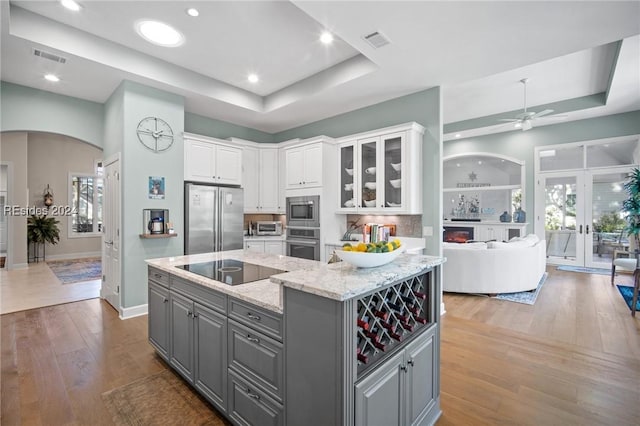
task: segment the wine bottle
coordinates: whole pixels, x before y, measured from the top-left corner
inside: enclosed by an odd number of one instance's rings
[[[417,297],[424,300],[425,298],[426,300],[426,294],[418,291],[415,291],[414,293],[416,297]]]
[[[383,321],[387,321],[388,317],[389,317],[389,313],[384,311],[378,310],[374,311],[374,313],[375,316],[382,319]]]
[[[362,319],[358,318],[357,321],[357,325],[364,330],[369,330],[369,317],[365,315]]]

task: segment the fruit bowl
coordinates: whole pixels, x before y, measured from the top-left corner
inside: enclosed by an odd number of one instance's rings
[[[367,268],[381,266],[389,263],[396,259],[405,250],[402,246],[393,251],[384,253],[372,253],[352,251],[335,250],[336,255],[346,262],[356,267]]]

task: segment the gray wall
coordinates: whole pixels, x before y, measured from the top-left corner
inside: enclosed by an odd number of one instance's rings
[[[27,171],[28,179],[27,183],[29,196],[28,205],[33,206],[43,207],[43,193],[48,184],[54,195],[54,206],[72,206],[69,197],[70,188],[69,179],[69,173],[94,173],[94,162],[102,158],[102,150],[85,142],[69,137],[48,133],[30,133],[28,135],[27,149],[28,153]],[[60,241],[55,245],[46,244],[46,259],[83,257],[87,254],[95,255],[101,251],[101,236],[68,238],[68,228],[69,216],[58,215],[54,218],[60,221]],[[26,187],[17,189],[26,191]]]
[[[526,169],[525,182],[525,190],[526,204],[524,209],[527,213],[528,232],[533,232],[533,221],[535,185],[534,178],[534,148],[538,146],[552,145],[630,135],[640,134],[640,111],[625,113],[534,128],[528,131],[513,131],[465,139],[444,142],[444,156],[473,152],[479,152],[498,153],[524,161]]]
[[[416,122],[426,127],[426,131],[423,139],[423,171],[424,175],[423,186],[423,225],[433,227],[434,231],[442,227],[441,164],[442,141],[441,108],[441,92],[440,87],[435,88],[405,96],[322,120],[299,127],[275,134],[274,139],[279,142],[295,138],[307,138],[320,135],[326,135],[332,137],[340,137],[408,122]],[[427,240],[427,253],[437,255],[440,251],[440,238],[430,237]]]
[[[24,132],[2,132],[0,135],[0,160],[11,164],[12,168],[12,178],[9,184],[9,191],[8,195],[10,204],[22,207],[27,207],[27,134]],[[8,255],[9,267],[26,267],[27,263],[27,216],[7,216],[8,226],[12,231],[8,245],[9,254]]]
[[[103,104],[61,95],[0,81],[0,107],[1,111],[0,130],[5,131],[38,131],[47,132],[70,136],[101,148],[103,147],[103,122],[104,109]]]

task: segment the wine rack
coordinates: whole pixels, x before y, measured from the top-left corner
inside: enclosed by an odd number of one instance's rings
[[[395,347],[400,345],[418,330],[428,325],[432,317],[428,311],[430,295],[429,290],[430,274],[426,273],[400,282],[358,299],[357,304],[357,340],[356,353],[358,374],[366,370],[378,360],[382,358]]]

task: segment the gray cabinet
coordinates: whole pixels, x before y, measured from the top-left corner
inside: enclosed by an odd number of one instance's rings
[[[169,362],[169,319],[170,315],[169,308],[169,289],[150,281],[148,289],[148,326],[149,340],[162,358]]]
[[[171,311],[170,320],[171,325],[170,330],[171,341],[170,364],[182,375],[192,384],[194,379],[193,360],[193,347],[194,335],[193,312],[193,302],[189,299],[171,291],[170,296]]]
[[[226,368],[227,362],[226,344],[227,336],[227,321],[225,316],[194,302],[194,318],[195,334],[194,382],[194,386],[209,400],[216,405],[218,409],[224,412],[226,410],[227,374]]]
[[[407,345],[405,349],[389,359],[355,385],[355,424],[364,426],[423,425],[430,424],[435,420],[428,417],[429,413],[436,402],[438,383],[436,345],[434,341],[437,331],[436,325]]]
[[[404,352],[399,352],[355,386],[355,426],[386,426],[403,425],[403,405],[401,401],[403,394],[403,375],[401,369],[404,362]]]
[[[284,424],[283,406],[271,398],[266,394],[253,386],[232,370],[229,370],[229,394],[228,413],[233,422],[240,425],[249,426],[280,426]]]

